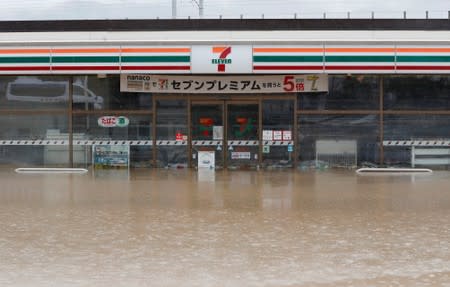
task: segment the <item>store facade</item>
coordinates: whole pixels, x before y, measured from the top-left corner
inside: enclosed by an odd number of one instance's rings
[[[191,27],[152,31],[109,31],[89,31],[85,28],[67,32],[49,31],[3,31],[0,35],[0,166],[88,167],[103,166],[141,168],[196,168],[204,165],[220,169],[293,168],[349,167],[379,165],[396,166],[428,166],[447,168],[450,162],[450,24],[435,26],[426,31],[401,26],[404,31],[379,30],[369,33],[365,28],[334,31],[329,27],[275,31],[262,27],[240,28],[235,31],[214,30],[198,31]]]

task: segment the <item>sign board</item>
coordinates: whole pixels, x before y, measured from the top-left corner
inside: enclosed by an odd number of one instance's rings
[[[234,159],[251,159],[251,153],[249,152],[231,152],[231,158]]]
[[[222,140],[223,138],[223,126],[213,126],[213,140]]]
[[[120,168],[118,169],[124,168],[128,169],[129,165],[130,147],[129,145],[93,145],[92,150],[93,154],[92,159],[94,168],[103,169]]]
[[[183,135],[181,132],[177,132],[175,136],[176,141],[180,141],[187,140],[187,136]]]
[[[287,130],[284,130],[282,133],[282,140],[284,141],[288,141],[292,140],[292,132]]]
[[[213,151],[199,151],[198,154],[198,168],[215,168],[215,152]]]
[[[268,141],[272,141],[273,139],[273,131],[271,130],[263,130],[263,140]]]
[[[266,145],[268,146],[263,146],[262,151],[262,152],[266,154],[270,153],[270,146]]]
[[[314,92],[328,92],[328,75],[264,75],[260,76],[256,75],[224,76],[191,76],[163,75],[121,74],[120,88],[121,92],[169,93],[193,93],[197,94],[206,93],[210,94],[215,93],[237,94],[242,93],[291,93]],[[139,84],[135,82],[143,82]]]
[[[102,127],[125,127],[129,125],[129,120],[127,117],[121,116],[118,117],[114,116],[103,116],[99,118],[98,119],[98,125]]]
[[[280,130],[275,130],[277,131],[273,131],[273,140],[278,141],[278,140],[282,140],[283,139],[282,137],[282,133],[284,133]]]
[[[251,74],[253,71],[253,62],[252,45],[196,45],[191,47],[191,72],[195,74],[221,74],[232,73],[236,74],[245,73]]]

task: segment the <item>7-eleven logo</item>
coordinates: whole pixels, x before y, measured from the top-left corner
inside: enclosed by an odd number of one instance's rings
[[[227,56],[231,54],[231,47],[215,46],[217,47],[212,47],[212,50],[213,54],[218,54],[218,58],[216,58],[212,59],[212,64],[217,64],[217,71],[220,72],[225,72],[226,63],[227,64],[231,64],[232,60],[231,59],[227,59]]]

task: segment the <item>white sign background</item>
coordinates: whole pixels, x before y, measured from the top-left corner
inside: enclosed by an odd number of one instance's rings
[[[208,46],[200,45],[198,46],[192,46],[191,53],[191,72],[194,73],[222,74],[239,73],[246,73],[250,74],[253,72],[252,61],[253,57],[252,50],[252,46],[246,45],[222,45]],[[218,71],[218,64],[213,64],[212,59],[218,59],[220,55],[219,53],[213,53],[213,48],[217,46],[231,47],[231,53],[225,58],[231,60],[231,64],[225,64],[225,71],[221,72]]]
[[[228,94],[249,93],[290,93],[313,92],[324,92],[328,91],[328,75],[277,75],[263,76],[251,75],[231,76],[227,75],[221,76],[187,76],[131,74],[133,75],[121,75],[121,79],[120,88],[121,92],[169,93],[194,93],[198,94],[205,93],[224,93]]]

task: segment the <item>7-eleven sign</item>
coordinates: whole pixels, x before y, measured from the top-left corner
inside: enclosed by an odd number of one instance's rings
[[[220,72],[225,72],[225,68],[227,64],[232,64],[232,59],[230,58],[226,58],[231,54],[232,50],[232,46],[225,47],[212,47],[212,53],[218,55],[218,58],[213,58],[212,60],[212,64],[217,64],[217,71]]]
[[[192,53],[191,60],[191,69],[192,73],[234,73],[252,73],[252,48],[248,45],[221,45],[207,46],[199,45],[197,46],[192,46],[191,53]]]

